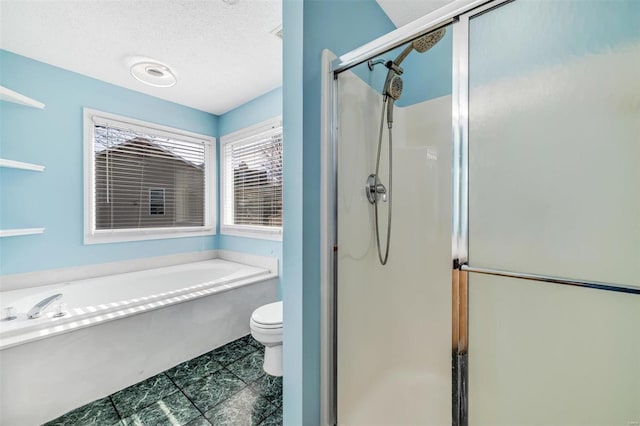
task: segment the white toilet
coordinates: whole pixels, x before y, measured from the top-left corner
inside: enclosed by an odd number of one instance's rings
[[[253,312],[250,321],[251,336],[265,346],[264,363],[263,368],[266,373],[273,376],[282,376],[282,352],[283,330],[283,303],[281,301],[261,306]]]

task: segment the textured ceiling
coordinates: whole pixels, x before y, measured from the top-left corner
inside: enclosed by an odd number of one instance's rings
[[[270,33],[282,23],[282,0],[240,0],[233,5],[217,0],[0,0],[0,48],[121,86],[215,114],[221,114],[282,85],[282,40]],[[143,58],[153,59],[172,67],[178,79],[177,85],[169,88],[154,88],[140,83],[130,75],[129,65]]]
[[[377,2],[389,17],[396,27],[400,27],[421,17],[453,1],[454,0],[376,0]]]

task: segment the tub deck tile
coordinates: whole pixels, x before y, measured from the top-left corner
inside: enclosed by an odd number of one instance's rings
[[[206,412],[218,404],[231,396],[246,386],[244,382],[226,369],[222,369],[184,388],[183,391],[199,410]]]
[[[182,388],[201,379],[202,378],[221,369],[222,365],[212,357],[211,353],[208,353],[183,363],[166,371],[166,373],[178,387]]]
[[[122,418],[128,417],[140,410],[180,390],[173,383],[164,373],[161,373],[118,392],[112,395],[111,397],[118,412]]]
[[[213,425],[255,426],[272,413],[276,411],[277,407],[272,404],[266,399],[260,396],[249,387],[245,388],[230,398],[217,405],[205,414]]]
[[[262,350],[258,350],[242,358],[227,366],[226,368],[248,384],[256,380],[266,374],[263,369],[264,355]]]
[[[185,425],[200,416],[200,412],[197,409],[187,398],[182,392],[176,392],[162,399],[126,418],[122,420],[122,426],[177,426]]]
[[[60,417],[45,424],[44,426],[84,426],[95,425],[114,426],[119,424],[120,418],[108,396],[74,410]]]

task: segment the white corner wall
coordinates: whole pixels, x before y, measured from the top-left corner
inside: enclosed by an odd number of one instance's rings
[[[351,72],[344,72],[339,76],[338,171],[338,226],[339,230],[338,291],[338,421],[340,425],[451,424],[451,218],[452,192],[451,169],[451,96],[446,96],[403,108],[396,107],[394,115],[393,225],[389,260],[386,266],[380,266],[375,244],[373,211],[364,194],[364,184],[367,176],[374,171],[382,96]],[[386,205],[382,205],[380,221],[383,241],[386,230]],[[387,135],[385,131],[382,164],[387,164]],[[388,173],[385,165],[380,172],[386,185]]]

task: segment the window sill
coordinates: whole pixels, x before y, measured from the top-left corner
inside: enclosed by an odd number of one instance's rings
[[[151,240],[181,238],[201,236],[211,236],[216,234],[215,227],[208,226],[206,227],[191,227],[160,229],[142,229],[120,230],[98,231],[84,235],[84,245],[96,244],[125,242]]]
[[[249,238],[262,239],[276,241],[282,241],[282,229],[280,228],[276,229],[264,227],[236,226],[230,226],[221,226],[220,234],[225,235]]]

